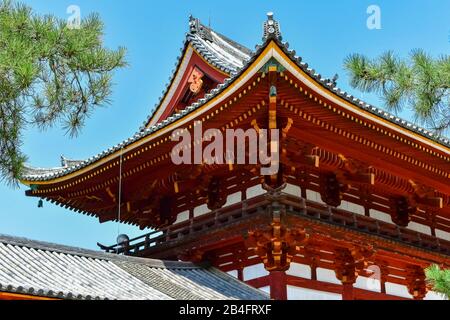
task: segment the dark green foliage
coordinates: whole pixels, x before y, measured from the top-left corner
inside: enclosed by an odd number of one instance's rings
[[[352,54],[346,58],[344,66],[349,73],[352,86],[364,92],[377,92],[383,99],[386,107],[390,110],[397,112],[406,107],[411,109],[415,113],[416,120],[433,130],[443,133],[447,133],[450,126],[450,56],[444,56],[434,59],[421,50],[415,50],[411,53],[410,61],[404,61],[395,56],[392,52],[388,52],[373,60],[359,54]]]
[[[433,265],[425,270],[427,280],[432,286],[434,291],[440,293],[444,295],[448,298],[450,297],[450,269],[440,269],[440,267],[436,265]]]
[[[97,107],[107,104],[111,91],[111,78],[113,70],[125,66],[125,49],[111,50],[104,48],[102,43],[103,23],[96,14],[81,20],[80,29],[69,28],[66,21],[50,16],[37,16],[29,7],[9,1],[0,1],[0,179],[15,184],[20,176],[26,156],[21,152],[22,132],[28,126],[36,126],[42,129],[55,125],[62,126],[70,136],[76,135],[89,116]]]

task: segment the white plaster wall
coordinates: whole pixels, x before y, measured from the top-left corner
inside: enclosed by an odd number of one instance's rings
[[[337,208],[348,211],[354,213],[362,215],[366,214],[365,213],[364,207],[360,205],[351,202],[345,201],[347,200],[342,200],[341,203],[341,205],[337,207]]]
[[[224,206],[226,207],[227,206],[238,203],[242,201],[242,196],[241,192],[235,192],[237,193],[230,194],[227,198],[227,200]]]
[[[429,235],[431,235],[431,228],[428,226],[424,225],[414,222],[410,222],[407,227],[407,229],[422,233]]]
[[[448,232],[446,232],[442,230],[436,229],[435,232],[437,237],[438,237],[445,240],[450,241],[450,233]]]
[[[299,277],[310,279],[311,277],[311,268],[307,265],[296,263],[291,263],[289,270],[286,273],[286,274]]]
[[[393,223],[391,218],[389,214],[373,209],[370,209],[369,211],[370,217],[389,223]]]
[[[187,210],[182,212],[177,215],[177,219],[174,224],[180,223],[185,221],[189,220],[189,211]]]
[[[321,268],[317,268],[316,270],[317,276],[317,280],[321,281],[326,282],[337,284],[341,284],[341,282],[336,278],[335,273],[333,270],[325,269]]]
[[[410,295],[406,286],[392,283],[386,282],[385,285],[386,290],[386,294],[407,298],[412,298],[412,296]]]
[[[298,197],[301,197],[301,188],[298,186],[287,183],[286,188],[282,191],[284,192],[291,195]]]
[[[205,214],[210,212],[210,211],[205,203],[204,205],[199,206],[194,208],[194,217],[197,217]]]
[[[261,277],[269,275],[269,272],[265,270],[264,266],[261,262],[261,264],[254,265],[247,267],[246,266],[243,270],[243,277],[244,281],[245,281]]]
[[[246,190],[246,195],[247,199],[249,199],[265,193],[267,192],[261,187],[263,186],[259,185],[256,185],[252,187],[251,187]]]
[[[310,190],[306,190],[306,195],[307,199],[313,201],[323,204],[325,204],[322,200],[320,194],[318,192]]]
[[[287,296],[289,300],[342,300],[342,296],[340,294],[325,292],[309,289],[292,286],[288,285],[287,288]]]
[[[446,300],[445,296],[441,294],[431,291],[429,291],[425,297],[424,300]]]
[[[364,290],[376,292],[381,292],[381,284],[380,280],[374,278],[370,278],[361,276],[358,276],[354,285],[355,288],[359,288]]]

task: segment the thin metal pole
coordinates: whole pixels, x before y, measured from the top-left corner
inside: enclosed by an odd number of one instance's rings
[[[123,148],[121,148],[120,156],[119,173],[119,181],[118,194],[118,223],[117,236],[121,235],[120,234],[120,228],[121,210],[122,191],[122,172]]]

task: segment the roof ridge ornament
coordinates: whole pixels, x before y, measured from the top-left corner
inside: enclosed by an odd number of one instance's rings
[[[200,23],[199,19],[194,17],[193,15],[189,15],[189,25],[190,31],[191,33],[195,33],[199,31],[200,27]]]
[[[191,29],[188,31],[192,34],[198,34],[199,37],[205,40],[207,40],[212,42],[213,41],[212,37],[208,28],[201,24],[200,19],[193,17],[193,15],[189,15],[189,28]]]
[[[264,22],[263,29],[263,41],[265,41],[269,39],[276,39],[280,41],[282,40],[281,32],[279,23],[273,18],[274,16],[273,12],[268,12],[267,15],[267,21]]]

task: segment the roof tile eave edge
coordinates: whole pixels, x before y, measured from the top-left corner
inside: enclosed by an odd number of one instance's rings
[[[49,289],[39,288],[39,289],[27,286],[22,286],[2,285],[0,282],[0,293],[3,293],[35,297],[36,300],[42,300],[46,299],[57,300],[110,300],[112,299],[105,296],[93,296],[89,295],[72,293],[73,292],[56,291]]]
[[[177,61],[175,62],[175,66],[170,75],[168,82],[166,82],[165,86],[153,109],[147,118],[143,123],[139,129],[140,132],[148,128],[149,124],[152,120],[161,105],[171,86],[176,77],[177,72],[181,65],[183,59],[189,46],[188,33],[187,33],[183,42],[183,46],[180,48],[181,54],[177,57]]]
[[[32,240],[27,238],[11,236],[0,234],[0,244],[3,244],[32,249],[66,254],[70,255],[90,258],[115,263],[136,263],[143,264],[147,266],[155,268],[176,269],[197,269],[210,266],[206,264],[196,264],[188,262],[176,261],[167,261],[156,259],[120,255],[106,252],[65,245],[42,241]]]
[[[407,130],[418,134],[423,137],[450,149],[450,142],[445,137],[443,141],[437,140],[423,134],[424,128],[419,128],[417,132],[397,122],[393,122],[391,117],[395,117],[386,112],[382,114],[376,113],[371,108],[379,109],[351,95],[334,85],[332,86],[323,79],[321,79],[320,74],[315,74],[313,69],[309,69],[307,63],[302,63],[302,58],[295,56],[295,50],[288,50],[289,43],[283,43],[275,38],[267,38],[262,45],[257,45],[254,54],[247,60],[245,65],[220,84],[203,98],[189,106],[185,109],[163,121],[150,127],[136,133],[133,137],[128,139],[117,145],[77,165],[55,173],[49,174],[44,177],[40,176],[36,177],[29,177],[31,180],[23,179],[27,182],[31,182],[47,181],[64,176],[87,166],[122,148],[164,128],[175,121],[188,115],[195,110],[199,108],[226,89],[234,80],[242,74],[273,40],[289,58],[304,72],[314,81],[332,93],[342,98],[357,108],[368,112],[375,116],[386,120]],[[367,109],[358,104],[363,104],[369,106]],[[396,117],[406,124],[410,123]],[[390,117],[382,116],[385,114],[389,115]]]
[[[161,95],[154,107],[153,111],[151,113],[143,123],[139,130],[145,130],[149,125],[158,110],[163,102],[176,76],[178,70],[182,62],[183,58],[186,53],[187,48],[191,45],[199,55],[209,63],[213,67],[229,75],[238,70],[235,68],[230,68],[230,65],[222,64],[220,59],[216,59],[217,61],[212,60],[212,58],[206,53],[210,53],[208,49],[204,48],[200,41],[196,40],[197,35],[187,31],[183,46],[181,49],[182,53],[178,58],[174,69]],[[245,48],[248,52],[252,53],[252,51],[239,44],[240,47]],[[216,32],[218,34],[222,36],[221,34]]]
[[[263,45],[256,47],[258,48],[250,58],[246,61],[244,66],[237,71],[232,73],[229,78],[226,78],[224,82],[220,84],[209,92],[205,97],[165,120],[147,128],[141,129],[132,137],[74,166],[69,167],[60,171],[46,174],[43,176],[39,175],[29,176],[25,175],[20,179],[22,184],[29,185],[34,183],[32,182],[43,182],[48,181],[65,176],[88,166],[121,149],[126,147],[135,142],[166,127],[176,121],[188,115],[205,104],[225,90],[230,84],[246,70],[270,42],[271,41],[266,41]]]
[[[332,93],[342,98],[356,107],[360,109],[368,112],[375,116],[379,117],[401,127],[402,128],[415,133],[423,137],[450,149],[450,138],[443,136],[409,122],[384,110],[374,106],[352,95],[327,81],[329,79],[323,79],[320,74],[315,73],[314,69],[309,68],[309,64],[302,62],[302,58],[295,56],[295,50],[288,50],[289,43],[283,43],[275,38],[274,40],[286,55],[305,73],[314,81]]]

